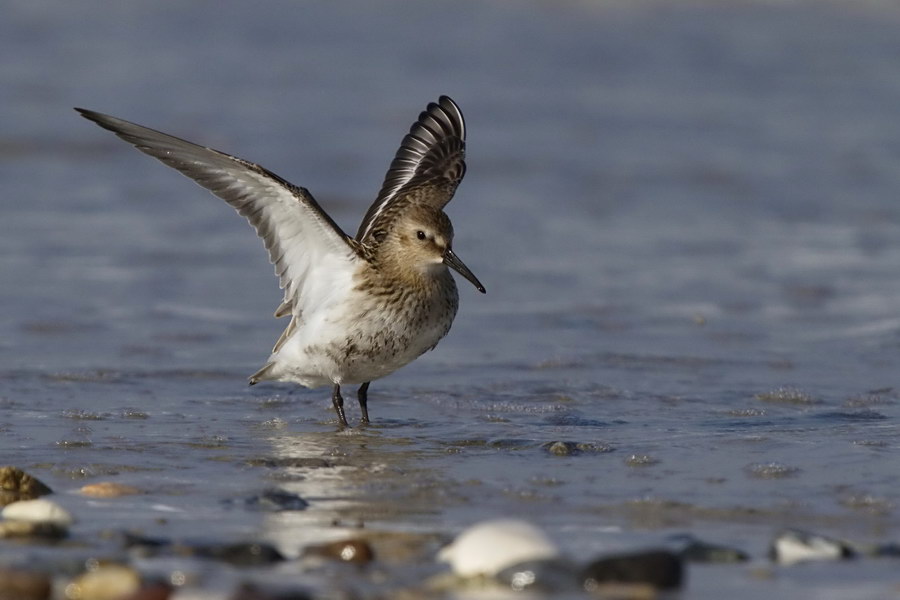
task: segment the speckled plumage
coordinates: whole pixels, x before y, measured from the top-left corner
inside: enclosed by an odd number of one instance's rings
[[[332,398],[341,426],[347,426],[339,387],[344,384],[361,384],[358,394],[363,423],[368,422],[367,397],[369,382],[389,374],[431,349],[447,334],[458,309],[458,291],[448,268],[456,269],[483,293],[485,289],[452,250],[453,227],[443,208],[450,201],[465,172],[465,123],[460,109],[445,95],[423,111],[401,143],[379,193],[363,219],[355,238],[347,237],[304,188],[298,187],[256,164],[110,116],[82,109],[75,110],[145,153],[176,169],[226,201],[250,222],[264,242],[285,297],[274,316],[292,316],[266,364],[250,378],[251,384],[264,380],[291,381],[311,388],[332,384]]]

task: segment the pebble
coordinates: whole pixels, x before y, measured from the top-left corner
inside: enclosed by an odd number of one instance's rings
[[[556,441],[547,443],[541,446],[549,453],[558,456],[569,456],[579,453],[575,443],[571,442]]]
[[[685,561],[697,563],[706,563],[723,564],[743,562],[749,560],[749,555],[741,550],[729,547],[712,544],[697,539],[689,538],[686,543],[681,549],[679,554]]]
[[[751,477],[759,479],[783,479],[797,476],[800,472],[799,468],[777,462],[771,462],[767,463],[757,463],[751,464],[746,467],[747,474]]]
[[[270,565],[286,559],[274,546],[265,543],[249,542],[227,543],[196,543],[176,542],[163,538],[155,538],[127,532],[121,534],[121,543],[133,556],[143,558],[153,558],[167,556],[196,557],[223,562],[239,567],[249,567]]]
[[[668,596],[660,596],[659,591],[653,586],[649,584],[637,583],[623,583],[609,582],[595,585],[586,590],[592,593],[592,597],[602,600],[659,600]]]
[[[269,565],[283,561],[284,557],[275,547],[264,543],[242,542],[238,543],[217,545],[176,545],[172,548],[174,553],[183,556],[194,556],[224,562],[239,567],[251,567]]]
[[[789,529],[778,534],[773,541],[770,550],[770,557],[776,562],[783,565],[791,565],[801,562],[823,560],[835,560],[853,558],[857,553],[845,542],[817,534],[794,529]]]
[[[262,457],[250,459],[247,464],[251,466],[257,466],[280,469],[291,468],[313,469],[320,468],[332,468],[335,464],[327,459],[316,457]]]
[[[561,456],[574,456],[582,454],[595,454],[612,452],[613,448],[606,444],[589,443],[565,441],[555,441],[542,444],[541,448],[552,455]]]
[[[272,512],[291,511],[297,511],[304,510],[309,506],[308,502],[296,494],[279,489],[270,489],[245,499],[244,503],[248,508]]]
[[[138,557],[145,558],[155,557],[163,553],[163,551],[172,547],[172,543],[169,539],[151,537],[136,533],[126,531],[118,533],[112,533],[111,536],[120,537],[122,546]]]
[[[438,560],[450,563],[453,572],[460,577],[473,577],[481,575],[494,576],[501,571],[514,565],[528,561],[559,558],[559,550],[540,529],[528,522],[511,519],[499,519],[482,522],[472,526],[461,533],[451,544],[442,549],[438,555]]]
[[[888,543],[876,547],[872,550],[871,555],[879,557],[885,557],[896,558],[900,557],[900,545],[893,543]]]
[[[72,515],[66,510],[54,502],[44,499],[35,499],[18,501],[7,505],[2,509],[2,518],[9,520],[55,524],[64,527],[69,527],[74,521]]]
[[[351,539],[324,544],[310,546],[305,549],[305,554],[310,555],[319,556],[333,560],[345,562],[360,565],[367,564],[374,559],[374,553],[369,543],[363,540]]]
[[[5,520],[0,522],[0,539],[7,538],[30,538],[59,539],[65,537],[68,532],[66,528],[54,523],[52,523],[51,523]]]
[[[47,600],[51,597],[52,585],[51,578],[43,573],[5,568],[0,568],[0,599],[7,600]]]
[[[169,600],[172,594],[172,587],[164,583],[154,583],[145,585],[132,594],[120,599],[123,600]]]
[[[240,586],[228,600],[311,600],[312,596],[305,591],[299,590],[275,590],[261,589],[256,584],[246,583]]]
[[[141,490],[132,486],[116,482],[105,481],[84,485],[79,491],[82,495],[99,498],[111,498],[124,496],[142,494]]]
[[[647,467],[657,465],[660,461],[658,459],[649,455],[643,455],[633,454],[625,459],[625,464],[630,467]]]
[[[367,530],[364,537],[358,537],[370,546],[373,556],[381,563],[400,567],[419,562],[423,556],[431,556],[436,548],[445,544],[445,538],[435,533],[424,533],[393,531],[379,531]]]
[[[134,570],[127,566],[111,564],[99,566],[78,577],[65,588],[65,599],[70,600],[121,600],[137,593],[141,587],[140,575]]]
[[[50,488],[37,479],[17,467],[11,466],[1,466],[0,471],[0,507],[17,501],[34,499],[53,492]]]
[[[651,550],[632,554],[605,557],[595,560],[583,569],[580,576],[584,589],[588,591],[596,591],[605,584],[629,584],[648,585],[659,590],[669,590],[679,588],[682,584],[684,577],[684,568],[682,559],[676,554],[667,550]]]
[[[805,406],[819,403],[819,401],[808,394],[799,390],[788,387],[782,387],[772,391],[761,393],[755,395],[756,399],[764,402],[780,404],[796,405]]]
[[[502,583],[507,584],[514,591],[518,592],[527,590],[547,594],[558,592],[573,591],[578,587],[578,572],[571,564],[557,559],[529,561],[505,568],[496,575],[496,579]]]

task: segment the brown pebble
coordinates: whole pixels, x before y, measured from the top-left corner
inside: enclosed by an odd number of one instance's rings
[[[168,600],[172,592],[172,587],[164,583],[156,583],[143,586],[133,594],[120,599],[122,600]]]
[[[310,600],[311,596],[306,591],[298,590],[273,590],[261,588],[252,583],[242,583],[227,600]]]
[[[27,571],[22,571],[3,568],[0,572],[0,600],[46,600],[50,598],[52,586],[50,577],[46,574]]]
[[[592,593],[593,597],[603,600],[656,600],[661,596],[658,592],[652,585],[635,583],[602,583],[585,589]]]
[[[370,545],[365,540],[350,539],[324,544],[311,546],[306,549],[307,554],[319,556],[333,560],[347,562],[360,565],[370,563],[374,557],[374,553]]]
[[[120,483],[107,481],[84,485],[79,491],[83,495],[100,498],[110,498],[123,496],[140,494],[142,491],[135,487]]]
[[[51,489],[40,481],[17,467],[11,466],[1,466],[0,471],[0,507],[16,501],[35,499],[40,496],[52,493]]]
[[[65,597],[69,600],[120,600],[136,593],[140,590],[141,583],[139,574],[131,568],[121,565],[110,564],[98,567],[81,575],[71,582],[65,589]]]

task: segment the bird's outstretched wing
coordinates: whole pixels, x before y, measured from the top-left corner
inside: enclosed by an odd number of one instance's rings
[[[276,312],[276,316],[299,316],[304,308],[326,301],[339,278],[349,278],[359,260],[352,241],[321,208],[306,189],[295,186],[259,165],[120,119],[92,111],[76,108],[81,115],[115,134],[138,149],[180,172],[228,203],[247,219],[264,242],[284,294],[284,301]]]
[[[465,125],[462,112],[454,101],[446,96],[441,96],[437,103],[430,103],[404,138],[390,166],[379,194],[362,220],[356,238],[360,243],[372,245],[377,244],[381,235],[411,199],[429,204],[440,210],[449,201],[465,173],[464,153],[465,149]]]

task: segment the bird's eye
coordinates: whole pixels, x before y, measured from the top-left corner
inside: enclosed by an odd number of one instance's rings
[[[416,233],[416,235],[418,240],[424,240],[426,239],[426,235],[424,231],[420,230],[419,229]]]

